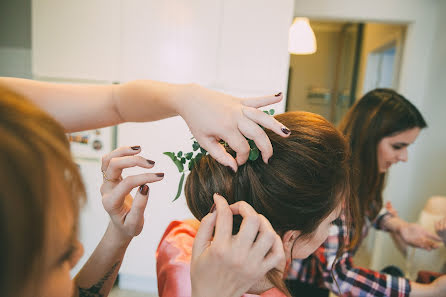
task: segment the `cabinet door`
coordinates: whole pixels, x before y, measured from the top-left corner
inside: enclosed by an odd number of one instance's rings
[[[148,1],[142,0],[135,0],[133,1],[122,1],[121,15],[122,19],[120,66],[120,81],[125,81],[143,78],[181,83],[186,82],[194,82],[210,86],[215,81],[216,73],[221,6],[221,0],[193,0],[189,1],[179,0]]]
[[[225,0],[223,6],[223,12],[221,45],[219,61],[218,82],[221,89],[261,94],[286,90],[289,64],[289,55],[287,51],[288,31],[292,21],[294,4],[292,0],[247,0],[243,1],[231,0]]]
[[[32,5],[32,66],[33,74],[38,77],[43,77],[73,79],[83,79],[103,81],[113,81],[116,77],[116,71],[119,40],[119,0],[62,1],[56,0],[33,0]]]

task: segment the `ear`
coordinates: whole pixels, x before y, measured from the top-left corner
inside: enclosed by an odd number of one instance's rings
[[[289,230],[291,231],[286,231],[282,237],[283,245],[286,253],[290,253],[293,245],[298,237],[301,233],[301,231],[297,230]]]

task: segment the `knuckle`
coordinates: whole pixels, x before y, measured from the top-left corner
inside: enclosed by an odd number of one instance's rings
[[[264,238],[265,236],[265,240],[268,244],[272,244],[276,241],[276,237],[277,238],[275,233],[271,231],[267,231],[266,233],[265,231]]]
[[[109,159],[109,154],[105,154],[107,155],[103,155],[101,159],[102,164],[107,163]]]
[[[213,256],[218,257],[216,258],[222,259],[224,258],[226,253],[224,248],[220,246],[216,246],[211,250],[213,255]]]
[[[245,218],[247,224],[254,226],[258,228],[260,225],[260,219],[258,215],[250,215]]]

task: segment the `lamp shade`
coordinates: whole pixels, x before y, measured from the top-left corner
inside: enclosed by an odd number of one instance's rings
[[[309,23],[308,18],[302,18],[298,17],[300,18],[295,18],[293,23],[289,30],[288,51],[292,54],[299,54],[301,55],[312,54],[316,52],[317,47],[315,35]]]

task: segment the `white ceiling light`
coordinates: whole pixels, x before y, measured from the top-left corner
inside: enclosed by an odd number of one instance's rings
[[[303,18],[299,17],[295,18],[293,23],[289,30],[288,51],[292,54],[297,54],[301,55],[312,54],[316,52],[317,47],[315,35],[309,23],[308,18]]]

